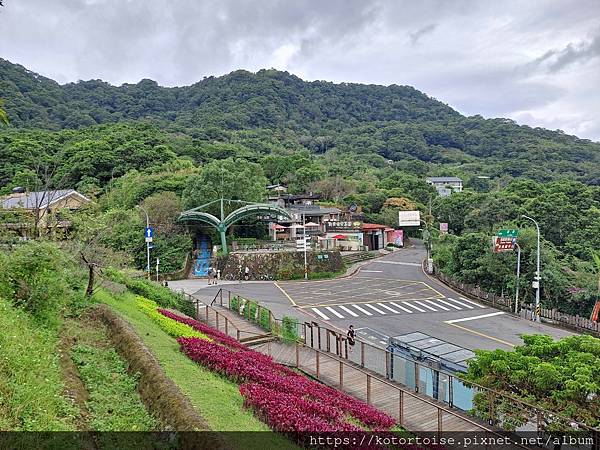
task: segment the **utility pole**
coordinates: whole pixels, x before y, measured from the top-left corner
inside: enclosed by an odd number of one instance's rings
[[[303,219],[303,236],[304,256],[304,277],[306,281],[308,278],[307,257],[307,246],[306,237],[305,214],[304,211],[302,215]]]
[[[432,255],[432,236],[429,230],[429,224],[424,220],[420,218],[420,222],[424,224],[424,231],[423,233],[424,237],[424,241],[426,241],[427,261],[427,271],[432,274],[433,270],[433,266],[431,257]]]
[[[537,232],[537,259],[536,272],[532,286],[536,290],[535,309],[533,317],[533,320],[537,322],[541,322],[541,318],[540,315],[541,311],[540,300],[540,285],[541,281],[540,268],[540,230],[538,222],[532,218],[523,214],[521,217],[531,221],[535,224]]]
[[[151,277],[150,274],[150,242],[147,238],[146,240],[147,254],[147,264],[146,268],[147,274],[147,278],[149,281]],[[142,206],[138,205],[136,207],[142,210],[144,213],[146,217],[146,228],[149,229],[149,217],[147,212]]]
[[[159,264],[160,262],[158,257],[156,260],[156,281],[159,282]]]
[[[518,314],[519,312],[518,306],[519,302],[519,293],[520,273],[521,251],[521,249],[518,243],[514,243],[517,249],[517,259],[516,278],[516,282],[515,303],[515,311],[514,309],[515,314]]]

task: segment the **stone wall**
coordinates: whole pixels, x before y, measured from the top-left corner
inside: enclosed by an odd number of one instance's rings
[[[250,267],[250,279],[257,280],[288,279],[299,279],[304,277],[304,252],[234,252],[226,256],[218,258],[217,266],[221,271],[223,279],[238,279],[243,276],[245,267]],[[344,267],[339,251],[315,252],[307,252],[308,274],[331,272],[340,272]]]

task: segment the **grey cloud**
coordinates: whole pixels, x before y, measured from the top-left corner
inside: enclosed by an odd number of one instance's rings
[[[427,34],[432,32],[436,29],[437,25],[436,23],[433,23],[420,28],[414,32],[410,33],[409,34],[410,39],[413,46],[417,44],[420,38]]]
[[[600,31],[589,41],[585,41],[577,43],[569,43],[566,47],[561,50],[552,49],[548,51],[543,55],[532,62],[529,66],[546,66],[550,72],[556,72],[576,62],[586,62],[591,59],[600,56]]]

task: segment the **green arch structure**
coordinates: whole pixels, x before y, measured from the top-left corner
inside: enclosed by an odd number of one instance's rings
[[[220,235],[221,243],[224,254],[228,253],[226,238],[226,232],[229,227],[242,219],[253,216],[264,215],[273,215],[282,216],[289,219],[292,218],[288,211],[278,206],[270,204],[245,202],[237,200],[226,200],[222,199],[213,201],[181,213],[177,220],[186,223],[201,222],[212,226],[216,228]],[[220,201],[221,218],[220,219],[214,215],[200,210]],[[245,204],[243,206],[235,210],[225,217],[224,214],[224,202]]]

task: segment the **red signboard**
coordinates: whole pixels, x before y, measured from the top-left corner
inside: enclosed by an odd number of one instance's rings
[[[494,247],[494,252],[508,252],[513,250],[516,242],[516,238],[512,237],[500,237],[496,236],[493,241]]]

